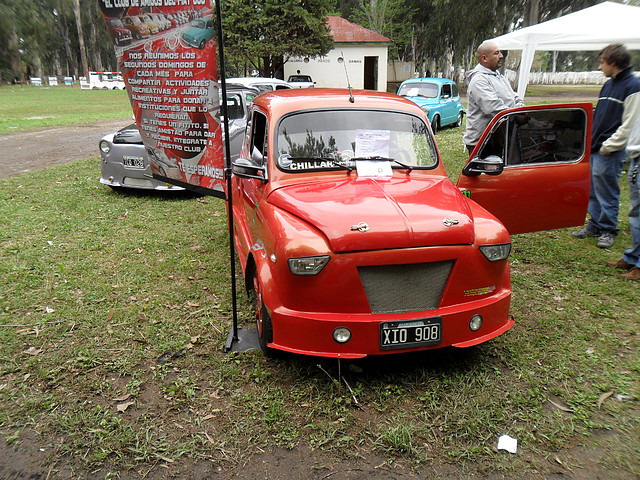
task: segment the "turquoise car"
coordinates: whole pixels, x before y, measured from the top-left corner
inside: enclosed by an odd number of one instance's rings
[[[441,78],[416,78],[403,81],[396,94],[405,97],[415,103],[427,113],[432,129],[434,133],[446,126],[453,126],[457,127],[461,125],[464,117],[465,111],[459,95],[459,90],[457,85],[453,80]]]
[[[199,49],[203,49],[207,42],[213,38],[215,33],[214,28],[214,22],[213,17],[203,17],[192,20],[188,27],[182,32],[182,38],[184,42],[191,46]]]

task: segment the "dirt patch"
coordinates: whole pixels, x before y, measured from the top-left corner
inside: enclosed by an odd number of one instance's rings
[[[98,143],[101,137],[108,133],[113,132],[131,123],[131,118],[76,126],[57,127],[40,129],[22,132],[22,131],[0,136],[0,179],[12,176],[98,155]]]

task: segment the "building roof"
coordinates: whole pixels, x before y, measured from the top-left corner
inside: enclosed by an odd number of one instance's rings
[[[328,16],[326,20],[335,43],[375,43],[390,44],[393,42],[390,39],[373,31],[337,16]]]

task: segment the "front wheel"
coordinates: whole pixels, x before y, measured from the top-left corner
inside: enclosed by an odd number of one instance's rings
[[[438,132],[440,129],[440,117],[437,115],[435,115],[432,120],[431,125],[432,130],[434,134]]]
[[[253,279],[255,299],[255,309],[256,327],[260,349],[267,355],[273,355],[273,349],[267,346],[267,344],[273,342],[273,328],[270,316],[266,308],[263,303],[262,297],[261,287],[256,275]]]
[[[459,112],[458,118],[455,125],[456,127],[460,127],[462,125],[463,121],[463,116],[464,116],[463,112]]]

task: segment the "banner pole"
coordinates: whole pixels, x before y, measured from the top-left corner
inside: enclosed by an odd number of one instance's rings
[[[223,116],[225,156],[225,178],[227,183],[228,221],[229,245],[230,267],[232,298],[232,333],[227,340],[225,347],[225,352],[230,351],[233,343],[238,341],[237,289],[236,284],[235,254],[234,235],[234,222],[232,194],[230,141],[229,135],[226,94],[226,74],[224,48],[224,42],[222,28],[221,0],[215,0],[216,8],[216,14],[219,55],[219,77],[222,93],[222,99],[221,112]]]

